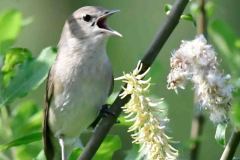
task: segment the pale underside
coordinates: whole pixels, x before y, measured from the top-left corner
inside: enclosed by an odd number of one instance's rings
[[[66,148],[71,148],[77,144],[79,137],[82,132],[90,126],[97,116],[101,107],[105,102],[112,84],[112,74],[111,65],[106,54],[104,50],[99,50],[103,53],[85,53],[89,55],[87,55],[83,58],[79,58],[79,55],[59,54],[56,62],[53,66],[50,75],[49,79],[51,79],[54,87],[53,90],[54,95],[52,98],[51,103],[49,109],[48,124],[53,135],[56,138],[62,137]],[[61,52],[65,52],[62,49]]]
[[[94,59],[100,56],[90,57],[84,62],[77,62],[76,63],[66,64],[68,60],[64,59],[66,65],[62,64],[58,61],[54,66],[55,72],[54,78],[56,82],[54,91],[55,95],[52,101],[49,112],[49,123],[51,130],[57,138],[59,135],[63,135],[66,137],[76,137],[93,122],[97,115],[101,106],[104,104],[111,86],[112,76],[111,67],[109,62],[107,58],[102,60],[96,60]],[[96,64],[97,61],[100,64]]]

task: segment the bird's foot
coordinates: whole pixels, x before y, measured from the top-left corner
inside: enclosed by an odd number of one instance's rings
[[[108,104],[104,104],[106,105],[103,105],[100,111],[99,115],[102,117],[112,116],[116,116],[116,114],[114,112],[110,111],[109,106],[108,108]]]
[[[95,128],[101,119],[102,117],[113,116],[115,117],[117,115],[115,113],[109,110],[108,104],[104,104],[106,105],[103,105],[99,113],[99,114],[92,124],[91,123],[90,127]]]

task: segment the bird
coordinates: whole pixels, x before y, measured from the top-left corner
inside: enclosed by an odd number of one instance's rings
[[[105,104],[106,100],[112,91],[113,81],[113,75],[112,66],[106,52],[106,47],[107,41],[110,36],[116,36],[123,37],[120,33],[114,30],[107,25],[107,18],[120,10],[109,10],[102,7],[94,6],[86,6],[80,8],[74,12],[65,22],[59,42],[57,47],[58,49],[56,58],[49,72],[47,80],[46,89],[43,126],[43,130],[44,152],[47,160],[67,160],[73,148],[80,145],[79,135],[83,133],[96,118],[101,110],[101,106]]]

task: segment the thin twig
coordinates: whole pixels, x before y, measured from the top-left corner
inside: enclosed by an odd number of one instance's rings
[[[220,159],[221,160],[232,160],[235,152],[240,141],[240,131],[238,130],[234,130],[234,131],[231,136],[227,145],[225,148],[223,153]]]
[[[197,160],[198,158],[200,148],[201,140],[201,136],[203,131],[204,121],[204,116],[200,110],[199,112],[198,106],[199,108],[196,96],[196,92],[194,100],[195,101],[194,110],[194,116],[192,122],[191,135],[191,139],[192,143],[190,149],[190,159],[193,160]],[[197,21],[197,34],[204,34],[205,38],[207,38],[207,21],[205,7],[205,0],[199,0],[199,13]]]
[[[150,67],[154,60],[174,29],[177,25],[179,21],[179,19],[189,0],[177,0],[172,9],[171,8],[171,13],[167,16],[169,16],[165,23],[162,26],[157,34],[157,35],[153,42],[150,46],[142,60],[143,66],[142,72],[143,72],[149,67]],[[119,95],[111,106],[110,109],[116,116],[109,116],[102,119],[99,124],[96,128],[92,136],[88,142],[85,148],[85,149],[81,155],[80,160],[90,160],[95,154],[106,136],[113,125],[116,121],[122,110],[121,107],[126,104],[129,100],[130,96],[125,97],[125,98],[120,100]],[[122,92],[121,90],[120,93]]]
[[[192,143],[191,141],[190,154],[190,159],[193,160],[197,160],[198,158],[201,141],[201,136],[203,131],[204,121],[205,118],[204,118],[203,114],[198,111],[194,111],[196,112],[194,116],[192,122],[191,135],[191,139]]]
[[[203,0],[199,0],[199,12],[197,24],[197,33],[200,34],[204,34],[205,38],[207,38],[207,20],[205,6],[206,3],[205,2],[207,1]]]

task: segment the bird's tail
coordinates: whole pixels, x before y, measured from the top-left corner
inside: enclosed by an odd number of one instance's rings
[[[47,160],[61,160],[61,153],[60,146],[57,139],[54,136],[50,131],[50,129],[47,133],[49,134],[43,134],[44,136],[43,135],[44,147],[44,151],[46,159]],[[48,130],[47,127],[46,129]]]
[[[52,135],[49,127],[47,123],[47,119],[45,116],[43,126],[43,138],[44,152],[47,160],[53,160],[54,156],[54,147],[51,139]]]

